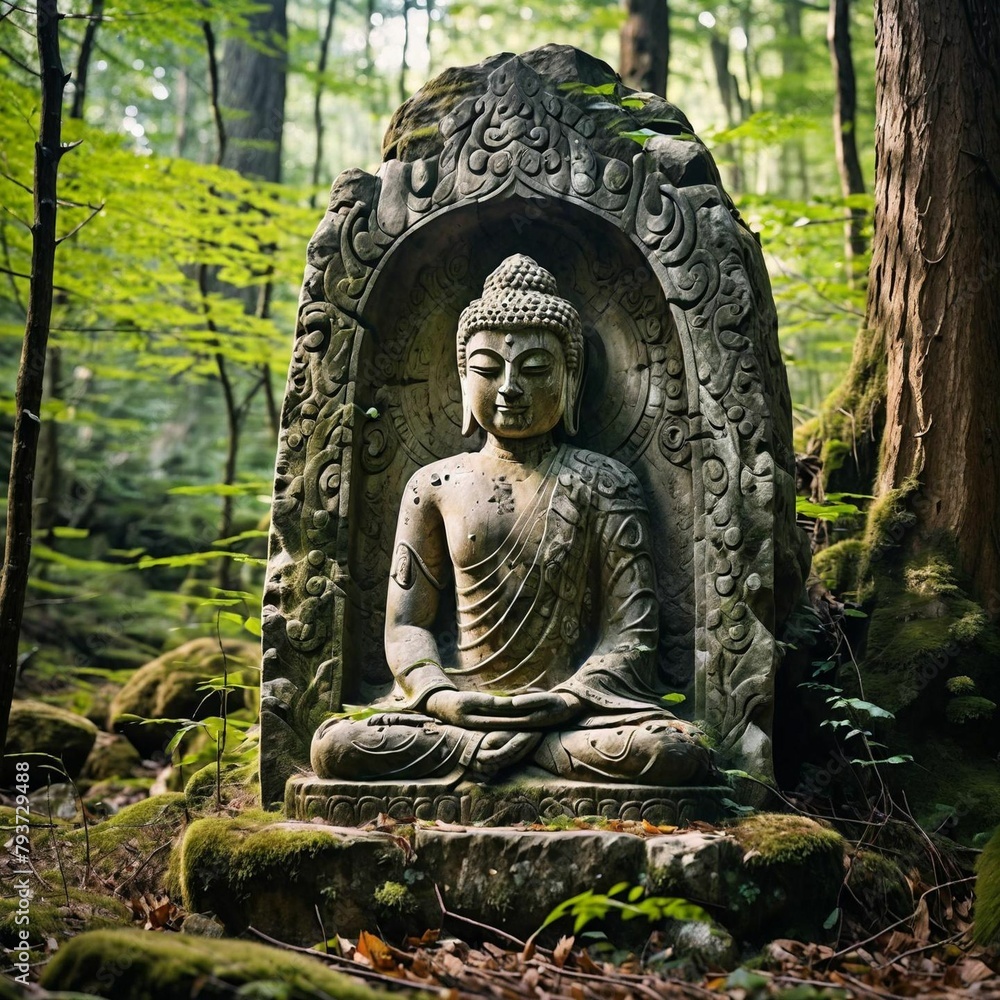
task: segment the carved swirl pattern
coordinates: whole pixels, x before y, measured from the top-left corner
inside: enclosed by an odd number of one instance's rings
[[[440,125],[445,144],[439,158],[384,162],[377,176],[349,170],[334,184],[327,212],[310,243],[282,423],[275,483],[271,548],[264,608],[264,687],[281,682],[283,719],[305,742],[324,713],[340,706],[345,605],[357,598],[348,565],[347,522],[353,461],[370,477],[421,460],[412,415],[405,403],[408,378],[439,378],[440,357],[427,354],[411,335],[388,338],[366,355],[365,302],[377,269],[390,249],[419,223],[476,200],[530,197],[571,202],[610,221],[642,249],[670,307],[673,340],[665,335],[666,317],[629,298],[642,290],[621,285],[618,305],[634,317],[645,360],[643,399],[632,401],[642,431],[628,435],[626,461],[637,459],[650,444],[669,466],[691,470],[694,559],[690,606],[676,608],[678,617],[692,622],[699,651],[696,714],[722,734],[722,747],[745,770],[770,774],[770,720],[776,652],[773,630],[774,538],[792,509],[787,447],[776,456],[770,409],[788,396],[776,342],[774,312],[760,250],[717,183],[682,183],[676,137],[655,136],[628,163],[593,150],[594,122],[547,85],[516,56],[493,70],[484,93],[464,100]],[[458,252],[424,274],[409,294],[409,321],[415,330],[440,304],[440,292],[463,262]],[[367,418],[354,401],[360,381],[372,389],[379,419]],[[359,527],[380,559],[388,557],[373,515]],[[265,759],[265,798],[288,777]],[[454,424],[456,399],[436,418]],[[462,812],[443,800],[426,810]],[[274,724],[264,715],[264,740]]]

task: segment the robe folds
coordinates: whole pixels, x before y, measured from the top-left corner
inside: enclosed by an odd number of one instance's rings
[[[454,588],[458,639],[437,663],[431,657],[398,667],[392,692],[376,706],[389,711],[421,711],[431,693],[442,689],[473,690],[509,695],[538,691],[573,693],[584,705],[584,716],[573,721],[576,726],[595,726],[667,716],[656,685],[658,610],[648,517],[639,482],[627,467],[613,459],[564,444],[553,453],[532,501],[511,518],[510,529],[493,551],[465,565],[452,553],[452,579],[435,580],[420,556],[420,540],[400,528],[396,545],[409,573],[422,573],[437,591]]]

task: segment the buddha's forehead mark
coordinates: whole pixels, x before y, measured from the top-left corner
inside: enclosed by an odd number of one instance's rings
[[[467,350],[470,361],[476,353],[485,352],[498,356],[507,362],[512,362],[523,355],[539,351],[544,351],[554,356],[563,349],[558,336],[548,330],[530,330],[513,331],[485,330],[475,333],[469,340]]]

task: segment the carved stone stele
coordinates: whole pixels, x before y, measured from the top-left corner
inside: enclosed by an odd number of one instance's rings
[[[790,403],[777,341],[775,311],[759,246],[722,188],[713,160],[680,111],[658,98],[626,91],[606,65],[573,48],[549,46],[518,56],[501,54],[475,67],[448,70],[402,106],[390,126],[378,175],[348,170],[334,184],[326,213],[310,244],[282,418],[263,615],[261,778],[264,803],[282,799],[287,778],[308,770],[310,740],[322,721],[346,705],[369,705],[392,687],[383,639],[395,526],[405,484],[416,469],[483,444],[462,436],[462,404],[453,343],[459,314],[482,291],[484,278],[512,253],[528,254],[551,272],[581,318],[586,360],[578,430],[567,443],[614,459],[634,472],[648,507],[660,618],[656,661],[660,688],[688,696],[676,713],[704,723],[724,763],[766,778],[771,775],[771,730],[777,630],[800,592],[807,555],[795,525]]]

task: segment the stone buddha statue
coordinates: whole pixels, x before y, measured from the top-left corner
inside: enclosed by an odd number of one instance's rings
[[[529,766],[565,779],[664,786],[704,781],[712,772],[711,756],[698,729],[667,711],[657,681],[658,610],[647,513],[639,483],[629,469],[611,458],[553,440],[561,424],[569,437],[575,434],[583,352],[580,318],[572,304],[559,296],[554,277],[526,255],[505,259],[459,318],[457,352],[463,404],[463,434],[481,426],[487,441],[479,452],[458,454],[418,469],[404,489],[400,506],[386,609],[385,648],[395,687],[367,718],[334,717],[319,725],[311,747],[311,763],[319,777],[356,780],[486,779]],[[450,592],[455,596],[455,623],[442,629],[439,613]]]

